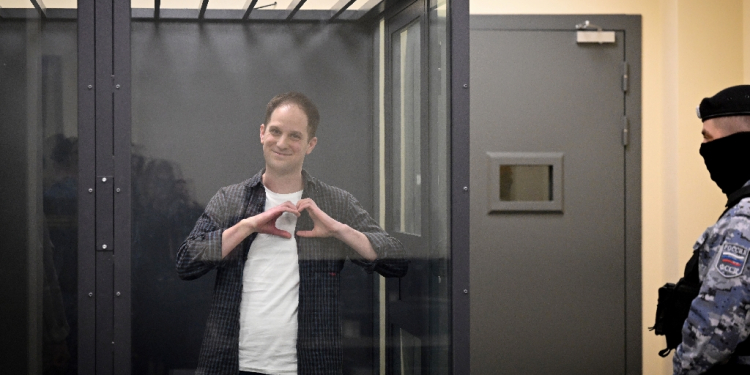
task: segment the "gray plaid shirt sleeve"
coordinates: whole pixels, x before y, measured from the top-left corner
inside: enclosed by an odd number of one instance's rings
[[[226,192],[222,188],[209,202],[204,212],[200,217],[191,233],[181,246],[177,255],[176,266],[179,277],[184,280],[192,280],[202,276],[221,263],[222,259],[222,236],[227,219],[226,209],[228,205]]]
[[[408,262],[405,258],[405,251],[402,243],[384,231],[351,194],[347,194],[348,200],[348,204],[346,224],[364,234],[370,242],[378,257],[375,261],[368,261],[350,248],[349,258],[352,262],[361,266],[369,273],[375,271],[386,277],[400,277],[406,274],[408,267]]]

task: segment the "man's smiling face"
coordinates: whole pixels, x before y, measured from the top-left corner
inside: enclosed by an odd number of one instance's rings
[[[289,103],[281,105],[274,110],[267,124],[260,125],[260,135],[266,166],[266,171],[278,175],[285,175],[301,172],[305,156],[313,150],[317,142],[317,138],[308,139],[308,125],[307,116],[297,105]]]

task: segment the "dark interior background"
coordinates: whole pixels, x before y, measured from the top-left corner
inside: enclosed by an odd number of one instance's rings
[[[77,256],[78,252],[77,199],[77,59],[76,24],[75,20],[40,23],[38,19],[22,20],[4,20],[0,24],[0,151],[4,166],[0,170],[0,245],[3,257],[0,268],[0,330],[4,334],[0,346],[4,359],[0,364],[6,373],[44,373],[77,374]],[[41,349],[40,356],[29,361],[29,346]],[[37,367],[28,368],[30,361]]]

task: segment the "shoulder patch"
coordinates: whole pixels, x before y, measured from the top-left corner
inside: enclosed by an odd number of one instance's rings
[[[748,254],[748,249],[735,243],[726,243],[725,241],[720,250],[720,256],[716,266],[717,271],[723,276],[729,278],[739,276],[742,272],[747,262]]]

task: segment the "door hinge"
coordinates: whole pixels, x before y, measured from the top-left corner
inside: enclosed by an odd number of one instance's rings
[[[629,86],[629,66],[628,64],[625,60],[623,63],[622,88],[623,92],[628,92]]]
[[[625,115],[623,118],[622,138],[622,142],[623,146],[627,147],[629,143],[629,121],[628,119]]]

